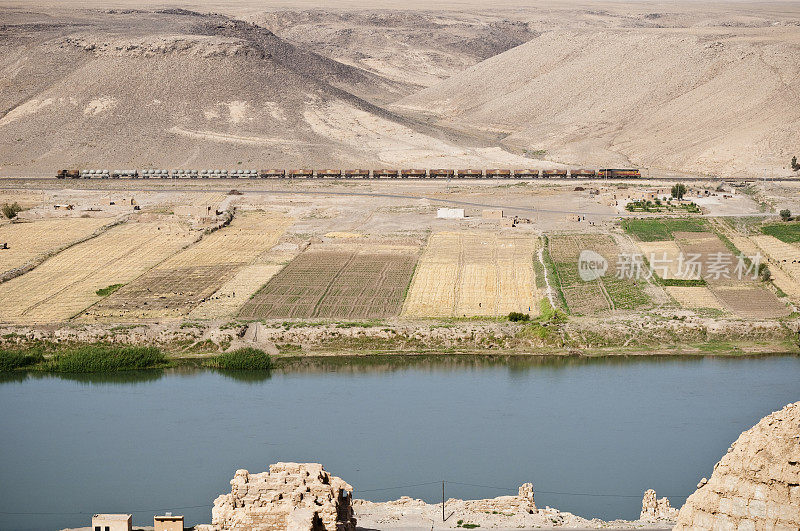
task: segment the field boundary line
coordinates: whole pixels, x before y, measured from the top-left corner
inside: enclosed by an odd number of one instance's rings
[[[542,246],[537,253],[537,257],[539,261],[542,265],[543,273],[543,279],[545,283],[546,288],[545,293],[550,303],[551,307],[556,308],[556,307],[553,295],[553,289],[550,284],[547,272],[547,268],[544,262],[543,254],[545,249]]]
[[[342,272],[354,259],[357,253],[358,252],[353,251],[350,255],[346,262],[341,266],[331,278],[326,286],[325,290],[322,293],[317,300],[312,311],[310,312],[311,317],[318,317],[317,313],[320,305],[327,294]]]
[[[563,282],[558,271],[558,267],[557,267],[555,262],[552,258],[550,251],[551,240],[548,236],[547,241],[547,252],[553,265],[553,268],[555,279],[558,283],[558,287],[559,291],[561,291],[567,312],[571,312],[566,297],[563,293]],[[546,270],[546,263],[545,268]]]

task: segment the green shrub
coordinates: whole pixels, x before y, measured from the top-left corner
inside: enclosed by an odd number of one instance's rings
[[[788,209],[781,209],[779,213],[781,220],[785,222],[789,221],[791,218],[791,211]]]
[[[23,210],[21,206],[15,201],[12,205],[7,203],[3,204],[1,209],[3,214],[6,218],[11,219],[16,218],[17,214]]]
[[[43,350],[36,348],[29,348],[27,349],[0,349],[0,372],[8,372],[19,369],[26,368],[44,361]]]
[[[673,278],[665,279],[658,277],[654,275],[654,280],[659,284],[663,286],[688,287],[698,287],[707,286],[707,281],[703,279],[677,279]]]
[[[74,373],[108,372],[115,371],[150,369],[165,365],[167,361],[165,356],[161,350],[155,347],[147,347],[124,345],[88,345],[70,348],[57,353],[43,365],[43,369],[55,372]]]
[[[97,290],[96,293],[99,296],[104,297],[114,292],[123,286],[125,284],[114,284]]]
[[[271,369],[272,365],[270,356],[262,350],[248,347],[220,354],[210,359],[205,365],[227,370],[267,370]]]
[[[508,320],[514,322],[526,321],[530,320],[530,315],[528,314],[524,314],[520,312],[510,312],[508,315]]]

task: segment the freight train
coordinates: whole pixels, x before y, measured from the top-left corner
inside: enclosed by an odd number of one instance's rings
[[[539,170],[529,169],[465,169],[461,170],[447,169],[386,169],[370,170],[360,169],[348,170],[326,169],[319,170],[305,169],[269,169],[265,170],[245,169],[230,170],[222,169],[172,169],[137,169],[119,170],[95,169],[63,169],[57,171],[56,178],[61,179],[228,179],[434,179],[438,180],[461,179],[575,179],[628,179],[641,178],[639,169],[570,169]]]

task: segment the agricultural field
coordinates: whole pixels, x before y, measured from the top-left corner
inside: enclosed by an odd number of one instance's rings
[[[5,242],[9,248],[0,250],[0,275],[56,252],[71,244],[83,240],[110,223],[110,219],[70,217],[72,218],[61,218],[45,219],[28,222],[21,222],[0,225],[0,246]]]
[[[701,309],[706,308],[719,310],[723,311],[727,310],[708,287],[700,286],[693,286],[689,287],[679,286],[668,286],[665,289],[669,295],[673,297],[682,307],[692,309]]]
[[[631,310],[648,305],[651,301],[644,291],[645,280],[617,276],[616,268],[620,257],[620,250],[611,235],[568,235],[553,235],[549,240],[549,253],[555,272],[555,280],[563,293],[569,310],[573,314],[588,315],[608,310]],[[579,276],[578,263],[580,253],[585,250],[591,250],[603,256],[609,265],[606,274],[595,280],[585,281]]]
[[[538,240],[530,236],[506,236],[495,233],[477,232],[439,232],[432,235],[420,260],[403,309],[403,315],[410,317],[450,317],[503,316],[512,312],[537,313],[540,295],[536,287],[533,263],[538,244]]]
[[[634,236],[641,242],[668,241],[674,239],[674,233],[679,232],[701,232],[709,230],[706,220],[698,218],[654,218],[652,219],[626,219],[622,221],[622,226],[625,231]]]
[[[195,240],[197,235],[189,231],[184,224],[172,221],[155,221],[151,222],[129,222],[112,228],[96,237],[71,247],[46,260],[28,273],[0,284],[0,319],[7,322],[26,323],[42,323],[62,321],[69,319],[103,298],[96,292],[113,285],[129,283],[153,267]]]
[[[307,318],[311,317],[351,319],[356,318],[384,318],[398,315],[417,260],[415,248],[409,248],[408,252],[370,252],[369,247],[363,248],[356,247],[349,250],[314,250],[303,252],[282,269],[244,305],[238,316],[247,319],[274,318]]]
[[[736,315],[745,319],[765,319],[782,317],[791,314],[790,309],[784,304],[771,292],[755,283],[739,283],[735,285],[728,285],[712,287],[712,291],[719,300]]]
[[[684,268],[684,275],[680,277],[686,279],[697,278],[697,276],[685,274],[689,271],[694,271],[703,279],[710,283],[725,281],[736,277],[735,269],[738,261],[738,255],[728,248],[722,240],[714,232],[675,232],[674,237],[681,250],[686,261]],[[697,270],[687,264],[693,259],[699,265]]]
[[[771,272],[773,283],[795,300],[800,300],[800,247],[769,235],[760,235],[749,238],[763,257],[762,262],[766,262]]]
[[[253,263],[243,267],[214,293],[190,312],[189,317],[203,319],[229,318],[234,317],[246,302],[267,282],[295,257],[296,252],[278,251],[270,251],[257,258]]]
[[[238,214],[228,226],[206,235],[199,241],[164,261],[133,282],[121,288],[86,312],[83,318],[94,319],[178,318],[185,316],[237,276],[240,270],[250,264],[276,244],[290,222],[289,218],[259,211]],[[251,289],[247,294],[243,291],[237,295],[249,297],[265,279],[257,277],[241,283],[243,289]]]
[[[663,279],[674,279],[678,278],[679,268],[679,257],[681,250],[677,243],[673,241],[651,241],[645,242],[641,241],[636,243],[644,257],[653,268],[654,273],[659,277]],[[699,278],[698,275],[680,277],[686,279],[694,279]]]
[[[790,223],[780,223],[763,225],[761,228],[761,232],[766,235],[772,236],[785,243],[795,243],[800,242],[800,222],[792,222]]]

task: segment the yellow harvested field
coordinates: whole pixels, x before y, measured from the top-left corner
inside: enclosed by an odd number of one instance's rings
[[[169,258],[136,280],[120,289],[87,311],[85,318],[124,319],[182,317],[206,301],[230,282],[235,282],[231,289],[232,294],[238,282],[242,290],[249,290],[247,298],[266,282],[274,273],[271,268],[255,268],[250,272],[254,275],[251,279],[244,276],[234,281],[240,271],[274,246],[290,223],[290,218],[261,211],[251,211],[238,214],[229,225],[203,237],[200,241]]]
[[[728,309],[717,299],[709,288],[702,286],[690,287],[669,286],[665,288],[669,295],[673,297],[682,307],[691,309],[706,308],[716,309],[724,311]]]
[[[538,241],[530,236],[504,236],[488,232],[439,232],[432,235],[418,265],[402,313],[406,317],[443,317],[500,316],[515,311],[535,314],[538,310],[539,294],[534,281],[533,261]]]
[[[92,218],[64,218],[46,219],[27,222],[0,225],[0,245],[7,243],[9,248],[0,250],[0,275],[60,250],[69,245],[87,238],[107,224],[111,223],[110,219]]]
[[[762,261],[767,263],[773,278],[773,282],[777,286],[794,300],[800,300],[800,248],[792,244],[784,242],[770,235],[759,235],[751,238],[763,256]]]
[[[102,299],[95,292],[114,284],[125,284],[132,281],[194,240],[195,236],[182,224],[174,222],[131,222],[112,228],[98,236],[69,248],[48,259],[28,273],[0,285],[0,320],[8,322],[41,323],[67,320]]]
[[[680,247],[673,241],[655,241],[651,242],[636,242],[645,258],[653,268],[655,274],[662,278],[669,279],[673,279],[677,278],[678,268],[680,263],[679,258],[681,251]],[[692,276],[697,279],[697,274]],[[687,279],[693,277],[689,276]]]

